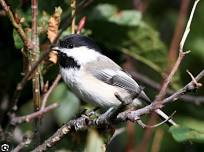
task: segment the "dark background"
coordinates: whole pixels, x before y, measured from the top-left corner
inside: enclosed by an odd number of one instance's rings
[[[94,1],[84,8],[78,9],[77,16],[77,23],[83,16],[87,16],[87,21],[85,27],[82,33],[91,37],[97,41],[107,51],[101,52],[112,58],[114,61],[123,66],[130,62],[134,70],[159,83],[161,83],[163,73],[167,67],[167,62],[170,57],[168,53],[176,26],[180,8],[185,3],[189,3],[187,10],[187,14],[184,14],[183,19],[188,18],[194,1],[183,0],[183,1],[176,0],[172,1],[164,0],[147,0],[143,1],[137,0],[120,1],[110,0],[102,0],[100,1]],[[147,147],[148,151],[158,151],[152,146],[156,143],[159,147],[159,151],[183,151],[191,152],[202,151],[204,139],[204,113],[202,104],[196,106],[195,101],[187,102],[180,100],[166,106],[164,109],[170,114],[175,110],[177,111],[174,117],[177,123],[184,127],[195,129],[201,136],[192,139],[186,136],[186,140],[179,142],[172,135],[173,133],[169,131],[169,127],[166,125],[153,129],[153,132],[148,141]],[[23,57],[20,48],[15,46],[15,42],[13,28],[7,16],[1,13],[0,20],[0,87],[1,125],[5,126],[6,120],[3,118],[4,110],[12,96],[17,84],[22,79],[23,63]],[[171,89],[176,90],[188,83],[191,79],[186,72],[188,68],[194,75],[198,74],[204,67],[204,35],[203,31],[204,23],[204,15],[203,17],[204,4],[202,0],[198,5],[192,23],[191,30],[184,47],[184,51],[191,50],[192,52],[185,57],[170,86]],[[42,141],[51,135],[64,123],[75,116],[79,109],[80,101],[67,89],[62,80],[49,98],[49,103],[55,102],[59,102],[60,107],[44,116],[41,123],[41,139]],[[108,147],[108,151],[134,151],[140,147],[145,130],[136,124],[134,125],[123,123],[116,128],[126,127],[125,131],[114,139]],[[101,137],[102,131],[98,131],[100,136],[92,136],[96,131],[89,130],[72,134],[65,137],[53,150],[66,150],[81,151],[86,147],[90,146],[88,141],[92,142],[108,138],[106,137]],[[47,13],[45,21],[47,24],[48,18],[54,13],[54,7],[60,6],[63,9],[61,27],[66,29],[63,35],[70,34],[70,12],[69,1],[55,0],[50,1],[39,1],[39,27],[42,26],[42,15],[44,10]],[[19,16],[26,18],[22,28],[27,28],[31,26],[31,16],[30,1],[26,0],[17,0],[13,1],[9,0],[8,2],[14,12],[18,13]],[[18,115],[24,115],[33,112],[32,107],[32,89],[31,82],[28,82],[20,98]],[[16,130],[21,133],[12,142],[15,146],[19,141],[22,134],[29,134],[32,130],[32,126],[29,122],[18,126]],[[52,82],[58,72],[57,66],[52,66],[43,74],[44,82],[48,81]],[[159,91],[150,87],[141,81],[137,80],[141,85],[145,87],[145,91],[152,100]],[[40,34],[40,42],[41,52],[45,51],[49,43],[47,39],[46,33]],[[136,11],[137,15],[132,12],[124,17],[126,21],[113,16],[120,16],[124,10]],[[204,89],[202,88],[190,94],[195,97],[204,95]],[[147,118],[148,117],[144,117],[144,122]],[[174,56],[171,60],[175,60]],[[189,136],[194,137],[190,133]],[[160,134],[161,138],[157,138]]]

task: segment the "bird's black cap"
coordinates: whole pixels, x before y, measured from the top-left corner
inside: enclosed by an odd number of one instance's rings
[[[77,47],[85,46],[91,49],[95,49],[94,50],[99,52],[101,51],[99,47],[98,46],[95,41],[90,38],[88,38],[88,37],[77,34],[72,34],[64,37],[60,40],[59,41],[59,47],[64,48],[71,48],[69,49]]]

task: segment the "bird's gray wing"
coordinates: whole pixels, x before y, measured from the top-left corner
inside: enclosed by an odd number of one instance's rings
[[[149,99],[141,89],[135,80],[129,75],[123,71],[122,71],[121,67],[114,62],[110,59],[104,56],[103,56],[98,59],[97,63],[89,63],[87,66],[86,70],[92,74],[93,76],[102,81],[108,84],[116,86],[124,89],[130,92],[131,93],[140,94],[140,97],[147,101],[149,100]]]
[[[129,75],[123,71],[122,72],[122,68],[106,56],[102,56],[96,61],[98,62],[94,62],[87,64],[86,70],[92,74],[93,76],[102,81],[108,84],[120,87],[130,92],[134,92],[140,95],[137,97],[147,102],[147,104],[150,104],[151,102],[150,100],[144,92],[145,91],[141,91],[141,89],[135,80]],[[160,115],[162,119],[169,121],[167,122],[173,125],[177,125],[176,124],[172,119],[168,120],[168,119],[170,118],[162,111],[160,109],[156,109],[158,110],[154,111]]]

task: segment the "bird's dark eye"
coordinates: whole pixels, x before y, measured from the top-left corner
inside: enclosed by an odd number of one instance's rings
[[[74,47],[73,44],[69,43],[71,44],[68,44],[68,48],[70,48],[70,49]]]

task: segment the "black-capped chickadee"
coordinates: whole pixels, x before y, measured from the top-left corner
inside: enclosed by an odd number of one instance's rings
[[[84,101],[88,102],[102,108],[107,108],[120,105],[121,101],[116,97],[116,93],[122,98],[126,98],[127,96],[131,96],[131,94],[139,93],[138,97],[133,99],[132,105],[137,105],[143,101],[150,103],[151,101],[141,89],[137,83],[132,77],[122,70],[122,68],[109,58],[101,54],[101,48],[91,39],[87,37],[80,35],[76,34],[72,34],[64,37],[65,38],[61,39],[56,47],[52,48],[53,50],[57,51],[58,58],[58,62],[60,66],[60,70],[62,77],[66,83],[76,95]],[[168,122],[173,125],[177,124],[172,120],[168,118],[166,114],[159,109],[155,110],[155,112],[165,119],[168,119]]]

